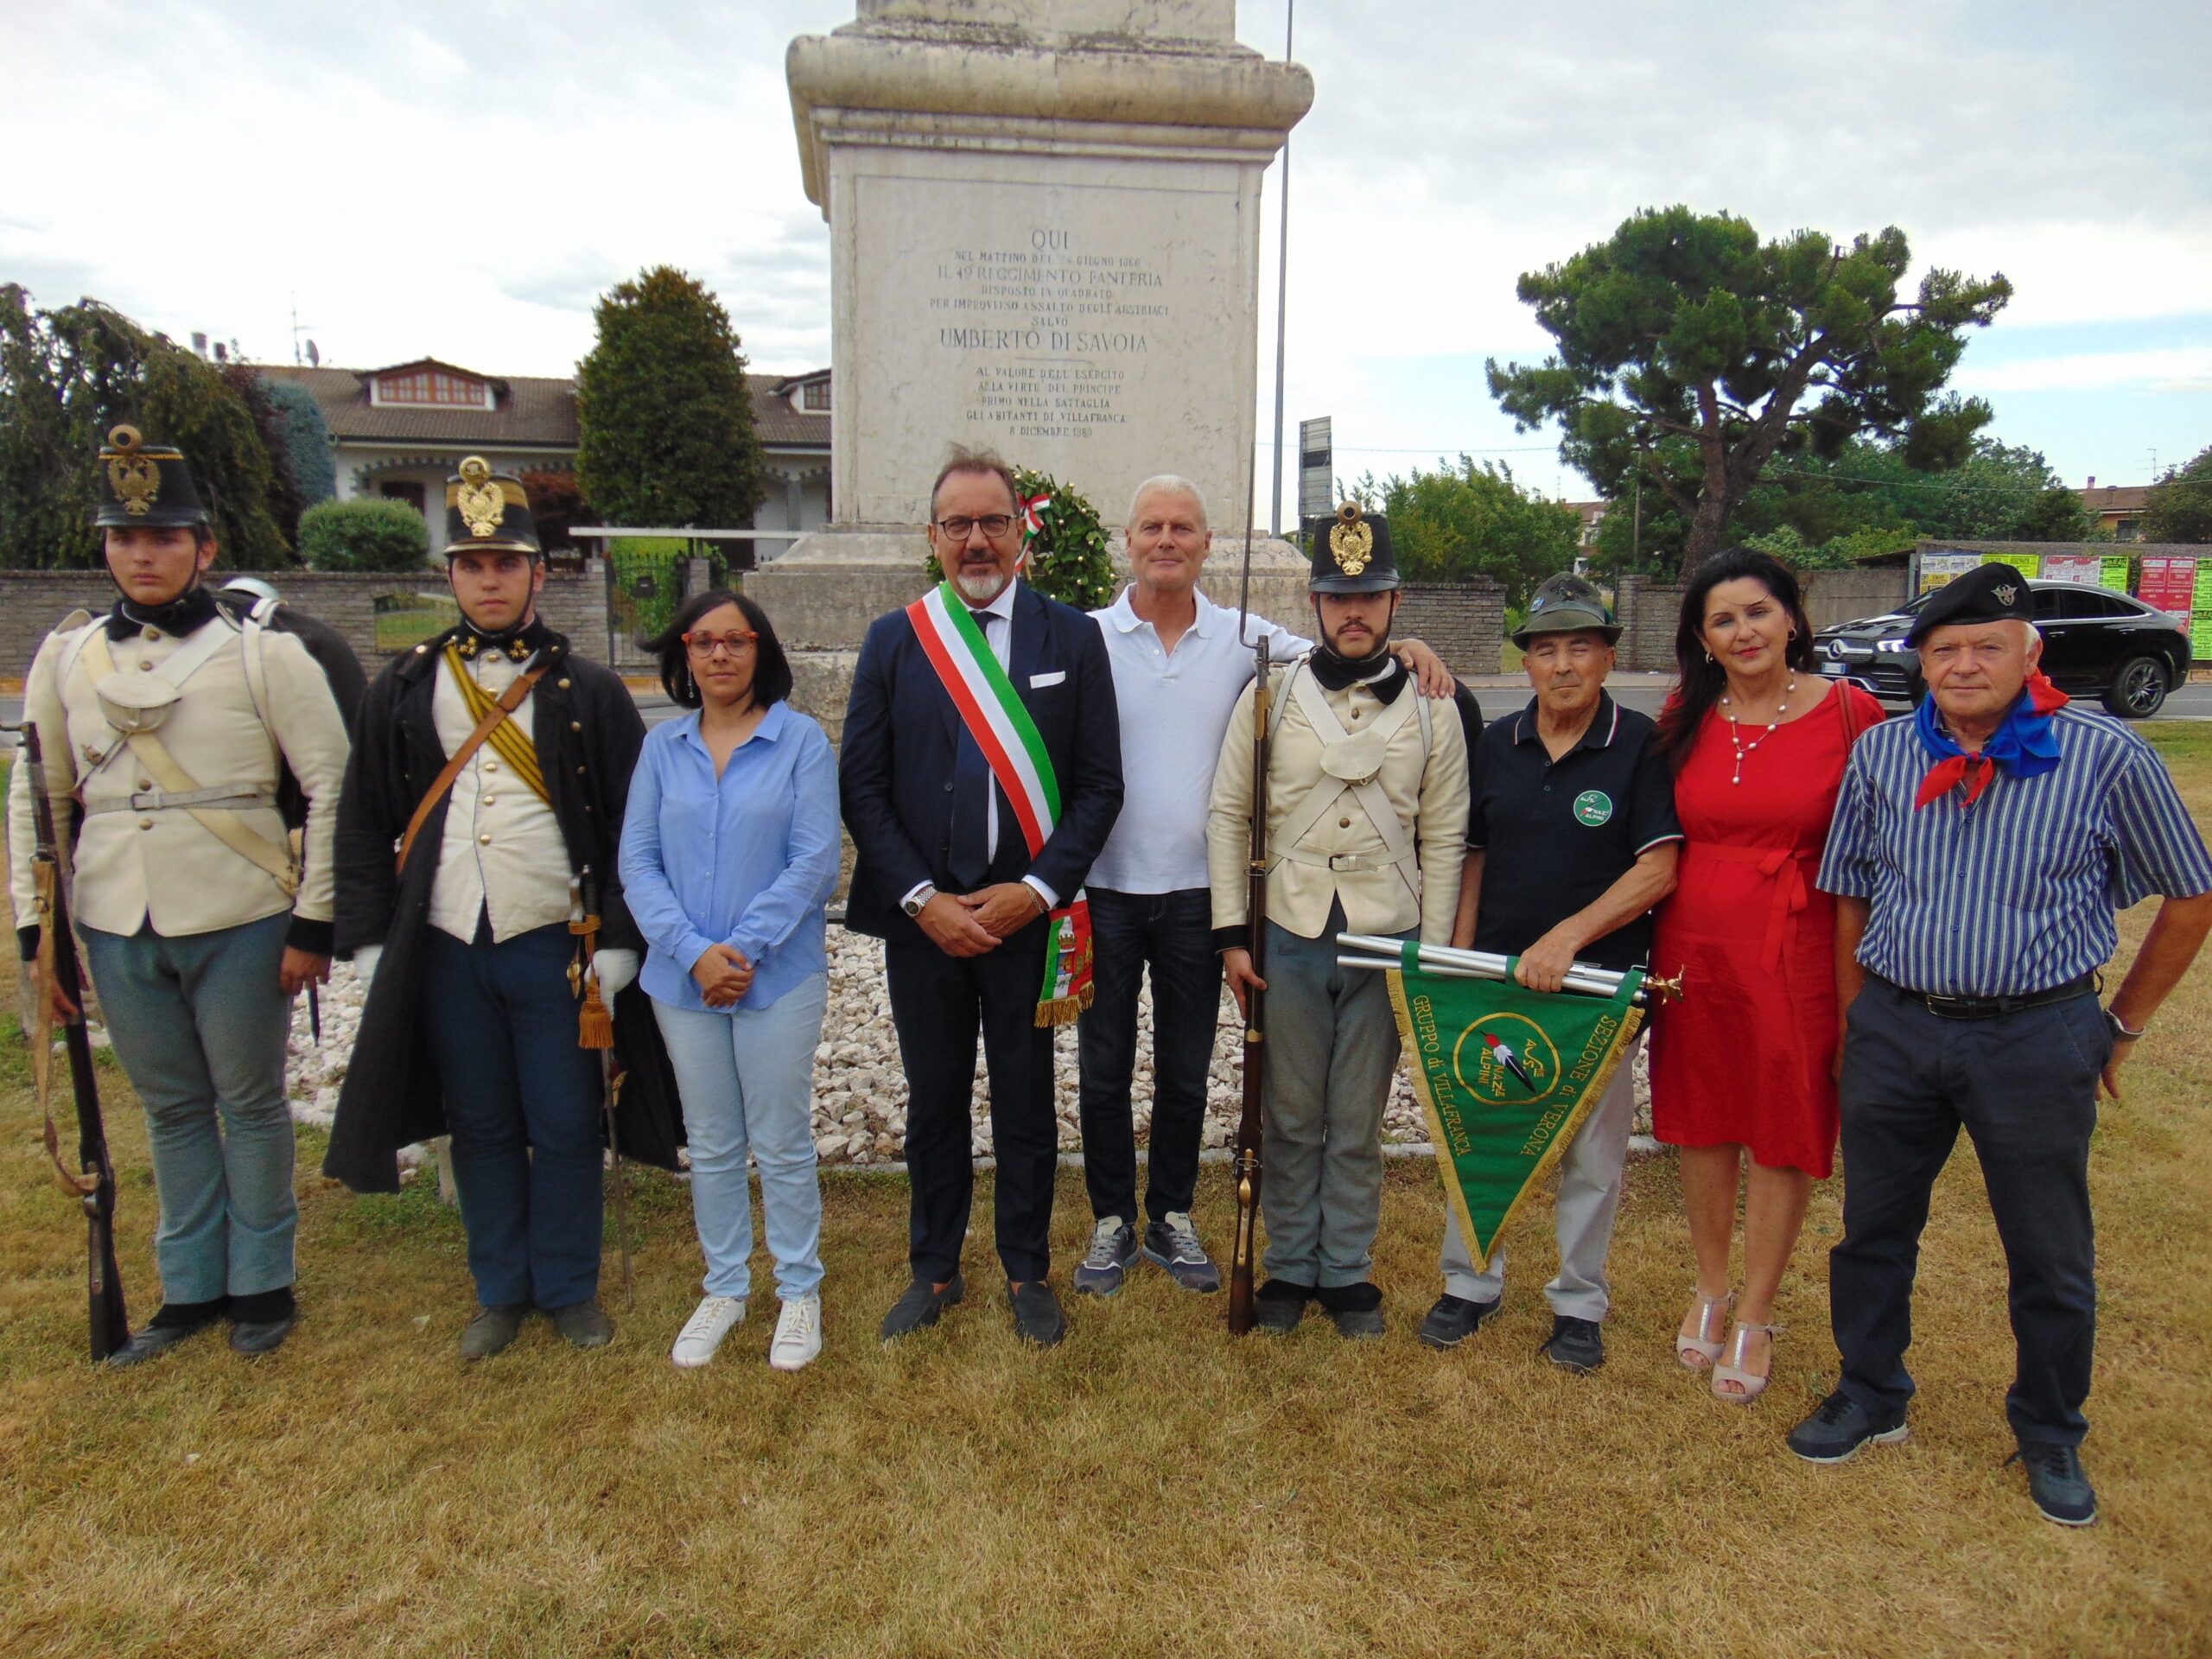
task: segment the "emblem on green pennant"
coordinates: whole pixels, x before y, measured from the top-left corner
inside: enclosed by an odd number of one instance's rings
[[[1405,1046],[1413,1089],[1424,1110],[1447,1200],[1478,1261],[1485,1260],[1526,1196],[1558,1159],[1610,1082],[1643,1019],[1632,1000],[1645,980],[1642,972],[1628,972],[1613,998],[1532,992],[1514,982],[1439,976],[1403,969],[1389,973],[1392,1001]],[[1610,799],[1593,791],[1575,804],[1578,817],[1592,823],[1586,804],[1594,800],[1599,823],[1611,813]]]
[[[1588,827],[1599,827],[1608,822],[1613,812],[1613,802],[1603,791],[1591,790],[1578,795],[1573,804],[1573,810],[1579,822]]]

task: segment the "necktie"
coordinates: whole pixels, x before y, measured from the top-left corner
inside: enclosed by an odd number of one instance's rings
[[[971,892],[983,886],[989,867],[988,817],[993,780],[987,760],[963,721],[957,728],[950,847],[949,874],[959,892]],[[997,620],[985,611],[972,613],[988,649],[991,622]]]

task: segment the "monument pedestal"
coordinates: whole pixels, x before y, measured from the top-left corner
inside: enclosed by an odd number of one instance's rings
[[[1217,536],[1208,592],[1233,603],[1245,507],[1254,490],[1261,177],[1313,95],[1306,69],[1263,59],[1235,40],[1235,0],[860,0],[853,24],[791,44],[787,73],[805,187],[832,230],[833,503],[838,523],[806,537],[747,577],[789,645],[810,652],[854,649],[870,620],[922,591],[926,494],[952,443],[987,449],[1077,490],[1116,525],[1139,482],[1164,472],[1187,476],[1204,492]],[[1284,543],[1255,546],[1255,610],[1303,618],[1303,562]]]

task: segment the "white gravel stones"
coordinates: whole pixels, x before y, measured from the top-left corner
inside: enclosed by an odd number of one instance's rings
[[[891,1021],[880,943],[832,925],[829,936],[829,1003],[822,1040],[816,1052],[812,1135],[823,1163],[868,1166],[902,1160],[907,1090]],[[363,991],[349,963],[338,963],[321,995],[323,1044],[312,1043],[306,997],[296,1001],[286,1076],[295,1122],[327,1130],[359,1025]],[[1224,992],[1210,1073],[1205,1147],[1229,1147],[1241,1103],[1241,1025]],[[1055,1107],[1062,1152],[1079,1151],[1076,1029],[1065,1026],[1054,1032]],[[1383,1140],[1409,1147],[1427,1145],[1427,1129],[1402,1070],[1385,1109]],[[1148,1132],[1153,1090],[1149,992],[1140,1004],[1140,1038],[1132,1089],[1135,1119],[1140,1139]],[[991,1152],[987,1083],[980,1053],[971,1109],[973,1151],[980,1157]],[[1636,1061],[1639,1135],[1649,1131],[1649,1088],[1641,1046]],[[404,1163],[417,1162],[425,1154],[412,1147],[401,1155]]]

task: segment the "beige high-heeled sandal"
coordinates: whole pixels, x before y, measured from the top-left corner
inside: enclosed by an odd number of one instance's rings
[[[1768,1375],[1752,1374],[1744,1368],[1748,1334],[1763,1332],[1773,1338],[1787,1329],[1779,1324],[1753,1324],[1736,1321],[1728,1343],[1729,1360],[1714,1364],[1712,1388],[1715,1398],[1728,1403],[1747,1405],[1757,1400],[1764,1391],[1771,1380],[1773,1346],[1770,1339]],[[1723,1383],[1737,1384],[1741,1393],[1724,1391]]]
[[[1736,1294],[1732,1288],[1719,1298],[1707,1298],[1694,1290],[1694,1309],[1698,1319],[1698,1337],[1691,1338],[1677,1334],[1675,1347],[1681,1364],[1695,1372],[1707,1370],[1718,1361],[1725,1346],[1722,1339],[1711,1334],[1718,1313],[1725,1327],[1725,1317],[1735,1302]]]

